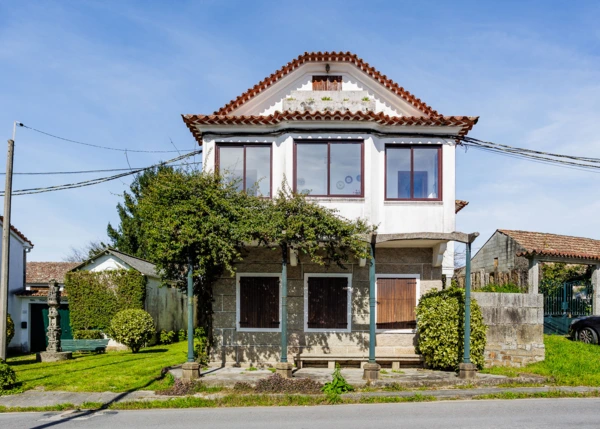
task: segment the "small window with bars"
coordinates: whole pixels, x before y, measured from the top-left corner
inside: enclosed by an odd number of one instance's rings
[[[312,76],[312,91],[342,91],[342,76],[325,75],[321,76]]]
[[[238,309],[238,322],[240,330],[278,330],[280,327],[280,281],[279,277],[256,276],[239,276]]]
[[[416,329],[416,324],[415,309],[417,301],[417,280],[414,278],[377,278],[377,317],[376,326],[378,330],[404,330],[408,329],[412,330]]]
[[[348,276],[307,276],[306,297],[305,301],[306,323],[307,330],[346,331],[350,328],[349,323],[350,281]]]

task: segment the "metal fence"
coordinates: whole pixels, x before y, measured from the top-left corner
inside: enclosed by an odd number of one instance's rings
[[[540,291],[544,296],[544,316],[559,316],[572,317],[590,315],[592,314],[592,310],[593,290],[591,282],[587,281],[572,281],[574,282],[560,283],[543,282],[540,286]]]

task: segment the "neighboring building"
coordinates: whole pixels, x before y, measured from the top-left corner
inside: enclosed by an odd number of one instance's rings
[[[376,249],[376,359],[397,364],[404,359],[415,361],[415,307],[421,295],[429,290],[442,288],[444,276],[453,276],[453,241],[466,240],[467,234],[455,233],[456,214],[467,202],[455,200],[455,138],[447,136],[465,136],[477,121],[477,117],[443,116],[352,53],[305,53],[210,115],[183,115],[183,120],[204,150],[203,168],[207,170],[221,169],[240,179],[240,187],[265,197],[274,196],[285,179],[294,191],[309,193],[316,202],[339,211],[346,218],[365,218],[379,229],[372,239]],[[322,267],[292,253],[288,274],[288,355],[299,361],[366,361],[369,348],[369,264],[354,260],[345,271],[335,267]],[[280,262],[274,251],[256,248],[238,265],[236,278],[222,277],[214,285],[212,359],[225,363],[276,362],[280,359],[281,321]]]
[[[46,335],[48,315],[47,299],[49,281],[56,280],[63,291],[65,274],[79,264],[78,262],[26,262],[26,285],[14,295],[18,300],[18,305],[21,321],[20,325],[15,325],[16,333],[15,337],[19,334],[20,340],[13,346],[24,352],[38,352],[46,349]],[[62,339],[71,339],[72,335],[69,323],[68,302],[68,297],[63,295],[60,309],[62,333]]]
[[[179,289],[161,285],[161,281],[154,264],[146,260],[129,255],[111,248],[107,248],[90,259],[74,267],[71,271],[85,270],[95,272],[120,269],[133,269],[146,276],[147,280],[146,288],[145,309],[153,318],[158,333],[162,330],[171,331],[178,331],[182,329],[187,329],[187,305],[186,296],[179,291]]]
[[[538,262],[561,262],[597,266],[600,262],[600,240],[537,232],[498,229],[478,251],[472,258],[471,269],[472,283],[473,287],[480,287],[490,283],[503,284],[511,282],[521,286],[525,290],[535,283],[534,288],[537,294],[537,286],[540,276]],[[457,270],[457,276],[461,285],[464,281],[464,268]]]
[[[21,232],[12,225],[10,228],[11,233],[10,244],[9,276],[8,295],[8,311],[15,324],[15,335],[7,349],[20,349],[20,345],[22,340],[19,327],[21,326],[22,318],[19,299],[16,294],[24,289],[25,279],[25,272],[27,254],[33,247],[33,243]],[[3,225],[3,217],[0,215],[0,225]],[[0,257],[2,252],[0,247]]]

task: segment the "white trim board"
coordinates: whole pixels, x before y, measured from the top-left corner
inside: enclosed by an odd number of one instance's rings
[[[241,332],[281,332],[282,318],[282,290],[281,273],[236,273],[236,331]],[[274,329],[275,328],[240,328],[240,277],[274,277],[279,278],[279,327]]]
[[[377,300],[377,279],[382,278],[412,278],[416,279],[416,299],[415,306],[418,305],[420,298],[420,274],[376,274],[375,291],[375,296]],[[415,329],[376,329],[376,333],[415,333],[418,331]],[[377,319],[377,312],[378,306],[376,302],[375,311],[375,322]]]
[[[319,332],[323,333],[330,332],[339,332],[350,333],[352,328],[352,309],[351,305],[352,293],[352,274],[336,273],[304,273],[304,332],[310,332],[314,333]],[[319,277],[323,278],[332,277],[345,277],[348,283],[347,296],[347,329],[324,329],[308,328],[308,277]]]

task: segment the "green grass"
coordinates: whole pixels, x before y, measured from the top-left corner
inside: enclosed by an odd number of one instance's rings
[[[547,392],[533,392],[529,393],[523,392],[503,392],[492,394],[474,396],[472,399],[476,400],[495,399],[500,399],[504,400],[511,399],[549,398],[589,398],[593,397],[595,398],[600,397],[600,391],[585,392],[585,393],[562,391],[558,389]]]
[[[515,377],[520,373],[528,373],[552,378],[552,384],[560,386],[587,386],[600,387],[600,346],[581,343],[572,341],[565,337],[553,335],[545,336],[546,356],[545,361],[529,365],[523,368],[492,367],[481,371],[488,373]]]
[[[187,350],[187,342],[180,342],[169,345],[160,345],[146,348],[135,354],[128,351],[91,354],[75,353],[73,360],[51,363],[35,363],[35,355],[31,355],[9,358],[8,362],[15,371],[19,380],[22,384],[19,389],[26,390],[41,387],[47,390],[56,390],[78,392],[101,392],[105,391],[120,392],[139,390],[164,390],[173,382],[171,377],[160,377],[162,368],[186,362]]]

